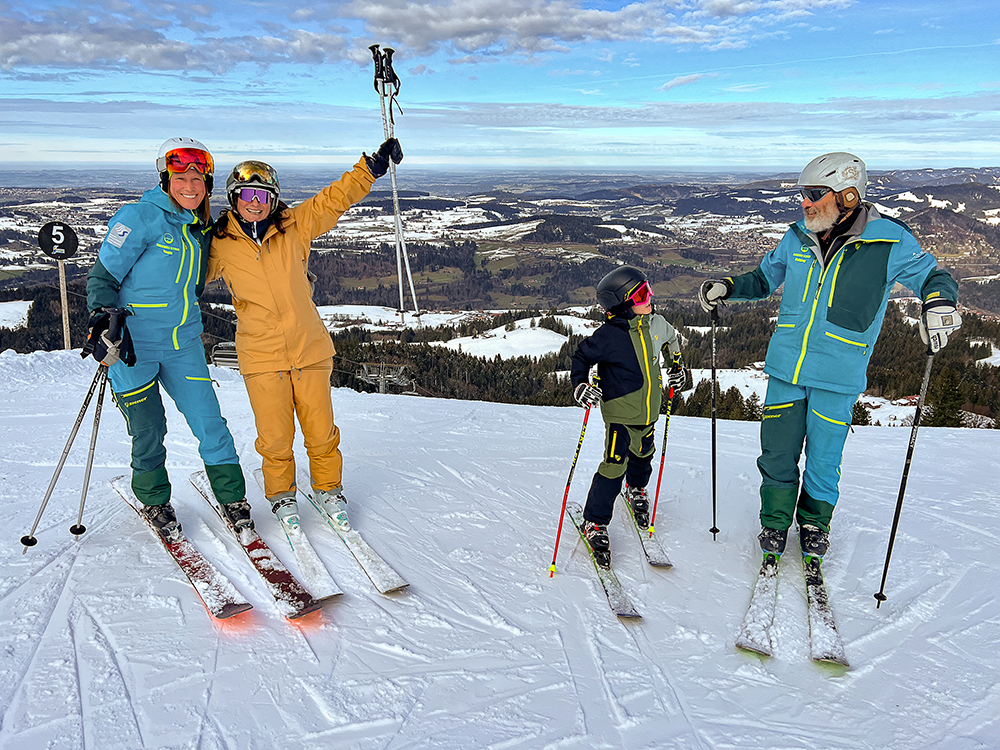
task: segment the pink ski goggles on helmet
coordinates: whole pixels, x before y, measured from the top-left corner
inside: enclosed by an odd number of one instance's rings
[[[653,292],[648,282],[643,281],[626,296],[627,300],[634,305],[639,306],[647,304],[654,296]]]

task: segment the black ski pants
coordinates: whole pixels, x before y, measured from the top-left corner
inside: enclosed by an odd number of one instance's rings
[[[584,519],[602,525],[609,524],[612,518],[615,500],[620,492],[623,478],[630,487],[646,487],[652,472],[652,460],[655,452],[654,439],[655,423],[637,426],[610,423],[606,425],[604,458],[593,478],[584,510]]]

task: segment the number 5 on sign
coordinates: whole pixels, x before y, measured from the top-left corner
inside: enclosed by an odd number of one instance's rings
[[[78,238],[76,232],[68,225],[62,222],[54,221],[43,225],[39,231],[38,240],[39,246],[43,253],[58,261],[63,322],[64,349],[71,349],[69,323],[67,289],[64,261],[72,257],[78,249]]]

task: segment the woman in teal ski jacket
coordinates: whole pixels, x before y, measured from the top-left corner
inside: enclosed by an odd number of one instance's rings
[[[159,386],[169,394],[199,441],[199,451],[215,495],[235,522],[249,523],[249,506],[244,502],[245,483],[233,440],[214,393],[200,337],[203,330],[198,300],[207,271],[213,162],[205,146],[185,137],[165,141],[156,162],[161,185],[145,192],[137,203],[125,205],[112,217],[97,260],[88,277],[87,290],[93,341],[100,338],[100,326],[106,319],[105,308],[127,309],[126,325],[135,354],[134,366],[105,355],[101,349],[94,354],[107,364],[115,401],[125,417],[132,442],[132,488],[158,529],[170,531],[176,524],[170,499],[164,443],[167,427]]]

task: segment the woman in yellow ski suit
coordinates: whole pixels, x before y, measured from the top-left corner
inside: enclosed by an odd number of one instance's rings
[[[313,301],[308,269],[311,241],[334,227],[342,214],[368,194],[375,180],[387,172],[389,158],[398,163],[403,157],[397,141],[389,139],[371,157],[364,153],[352,170],[314,196],[291,208],[279,200],[280,191],[276,173],[269,165],[255,160],[238,163],[227,180],[227,195],[233,210],[224,212],[214,227],[208,270],[208,281],[222,277],[230,290],[238,320],[236,342],[239,363],[255,418],[258,437],[254,445],[262,458],[265,493],[280,520],[298,512],[295,504],[294,417],[298,417],[309,459],[314,495],[336,515],[338,501],[342,501],[342,460],[339,430],[334,424],[330,382],[335,347]]]

